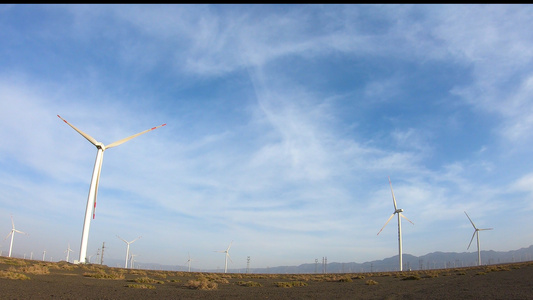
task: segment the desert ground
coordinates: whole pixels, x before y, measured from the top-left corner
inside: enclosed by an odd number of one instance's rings
[[[0,257],[0,299],[7,299],[533,299],[533,262],[526,262],[478,267],[400,272],[334,274],[237,274],[181,272],[114,268],[98,265],[76,265],[63,262],[56,263]]]

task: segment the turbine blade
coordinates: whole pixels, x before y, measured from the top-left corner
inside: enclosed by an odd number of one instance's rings
[[[93,219],[95,219],[95,215],[97,198],[98,191],[99,185],[99,181],[102,167],[103,163],[103,152],[102,152],[98,171],[96,180],[96,184],[94,200],[93,213]]]
[[[408,221],[412,224],[414,225],[414,223],[402,214],[400,212],[400,216],[407,220]]]
[[[10,237],[9,236],[14,232],[12,231],[10,231],[10,232],[6,237],[4,240],[8,240],[6,239]]]
[[[494,229],[492,228],[488,228],[484,229],[478,229],[478,231],[492,230]]]
[[[119,236],[117,234],[117,238],[118,238],[125,242],[125,243],[129,243],[128,242]]]
[[[391,190],[392,197],[394,205],[395,212],[397,209],[397,205],[394,194],[391,182],[390,177],[387,178],[389,178],[389,182]]]
[[[13,221],[13,216],[11,215],[12,229],[15,229],[14,220]]]
[[[393,217],[395,213],[393,213],[386,222],[385,224],[378,233],[377,235],[379,235],[381,232],[383,230]]]
[[[477,232],[477,230],[475,231],[474,232],[472,236],[471,240],[468,247],[467,246],[467,251],[469,249],[474,238]]]
[[[233,263],[229,254],[230,253],[226,253],[227,256],[231,263]]]
[[[166,125],[167,124],[164,124],[157,126],[144,131],[133,135],[129,137],[122,139],[112,143],[111,144],[106,146],[106,149],[110,148],[115,147],[132,139],[138,136]]]
[[[465,213],[467,217],[470,221],[472,225],[474,228],[474,229],[478,230],[477,229],[475,225],[466,212],[465,210]]]
[[[96,146],[100,144],[94,138],[87,134],[83,132],[74,126],[58,115],[57,115],[58,117],[75,130],[84,137],[90,142],[94,145]]]
[[[27,235],[30,235],[26,233],[19,230],[14,229],[15,232]]]
[[[131,240],[130,244],[140,239],[142,236],[140,236],[138,237],[132,241]]]
[[[227,252],[229,252],[229,248],[230,249],[233,242],[233,240],[229,245],[226,251]]]

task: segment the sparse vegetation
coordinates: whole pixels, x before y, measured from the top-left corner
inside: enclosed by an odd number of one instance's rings
[[[142,270],[132,270],[128,273],[132,275],[142,275],[146,276],[147,274],[147,272]]]
[[[131,281],[138,283],[150,283],[163,284],[164,282],[160,280],[153,279],[148,277],[141,277],[134,279]]]
[[[129,284],[125,286],[129,288],[144,289],[155,289],[155,287],[151,285],[145,284]]]
[[[367,285],[377,285],[378,283],[377,281],[369,279],[370,280],[368,280],[364,283]]]
[[[421,278],[420,276],[416,275],[412,275],[402,278],[402,280],[420,280]]]
[[[0,278],[10,279],[15,280],[28,280],[31,278],[21,273],[10,271],[0,271]]]
[[[50,273],[48,266],[37,264],[36,265],[26,266],[19,267],[18,270],[19,272],[31,274],[36,275],[45,275]]]
[[[93,272],[87,272],[83,274],[83,276],[88,277],[100,279],[105,279],[120,280],[125,278],[124,274],[120,272],[111,271],[107,274],[106,271],[102,269],[98,269],[97,271]]]
[[[344,276],[339,279],[337,280],[340,282],[353,282],[352,278],[349,276]]]
[[[185,286],[191,289],[208,290],[213,290],[218,288],[218,284],[215,282],[209,281],[205,279],[201,280],[189,280]]]
[[[248,287],[260,287],[264,286],[260,283],[252,281],[240,281],[236,282],[236,285]]]
[[[278,287],[290,288],[295,287],[304,287],[308,285],[306,282],[298,281],[292,281],[288,282],[274,282],[274,285]]]

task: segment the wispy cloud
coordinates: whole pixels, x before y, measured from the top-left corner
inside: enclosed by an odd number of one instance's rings
[[[127,239],[144,236],[135,246],[145,261],[185,263],[188,251],[203,268],[216,268],[219,260],[211,251],[223,249],[233,240],[236,266],[242,266],[243,257],[253,254],[260,266],[313,262],[317,256],[336,253],[335,261],[367,260],[396,255],[396,231],[391,229],[375,236],[393,209],[387,175],[391,177],[397,199],[415,225],[406,229],[408,253],[421,254],[433,251],[463,251],[464,209],[492,227],[505,228],[531,196],[527,186],[532,165],[523,156],[530,144],[531,43],[529,6],[471,5],[283,5],[72,5],[14,6],[0,9],[0,24],[4,25],[0,78],[0,190],[0,211],[5,216],[14,211],[21,225],[43,237],[21,243],[25,249],[44,248],[61,253],[52,245],[78,241],[96,148],[56,117],[57,113],[104,144],[167,122],[164,127],[105,152],[96,218],[91,227],[90,247],[93,252],[105,241],[110,244],[109,257],[122,257],[120,240],[113,238],[117,233]],[[486,247],[501,249],[502,245],[527,246],[521,238],[496,229]],[[47,241],[48,232],[59,232],[65,227],[69,229]],[[439,241],[430,240],[435,230],[442,230]],[[503,210],[506,216],[494,218]]]

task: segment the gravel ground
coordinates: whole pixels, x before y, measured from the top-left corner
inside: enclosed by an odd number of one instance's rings
[[[17,259],[10,259],[2,257],[0,261],[0,299],[7,299],[533,299],[533,262],[478,267],[406,272],[339,274],[296,274],[292,275],[196,273],[142,270],[128,270],[95,265],[74,265],[63,262],[55,263]],[[17,276],[26,276],[26,279],[10,279]],[[201,289],[202,284],[214,289]]]

